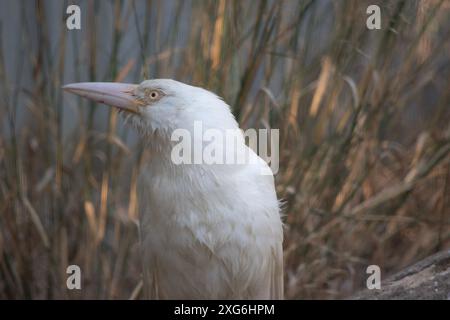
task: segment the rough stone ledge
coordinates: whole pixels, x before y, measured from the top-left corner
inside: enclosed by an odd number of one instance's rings
[[[393,275],[381,284],[381,289],[375,289],[371,290],[365,289],[349,299],[369,299],[373,300],[384,299],[397,299],[399,300],[416,299],[450,300],[450,250],[446,250],[430,256],[419,262]]]

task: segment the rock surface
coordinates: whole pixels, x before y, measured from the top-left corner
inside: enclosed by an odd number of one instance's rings
[[[450,300],[450,250],[446,250],[431,256],[401,271],[382,282],[381,289],[365,290],[352,297],[352,299],[397,299],[401,300],[406,299],[431,299]]]

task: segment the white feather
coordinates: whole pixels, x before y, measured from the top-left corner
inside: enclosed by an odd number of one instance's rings
[[[227,105],[215,95],[203,89],[193,87],[169,80],[152,80],[148,86],[161,88],[175,97],[171,101],[178,101],[179,105],[160,105],[156,111],[153,105],[148,110],[146,126],[147,133],[160,129],[159,133],[146,135],[149,148],[155,148],[151,161],[143,169],[140,176],[139,198],[140,204],[141,237],[146,289],[150,298],[191,299],[283,299],[283,265],[282,242],[283,236],[279,205],[275,192],[273,176],[261,175],[261,167],[267,164],[258,158],[255,164],[233,165],[174,165],[170,159],[171,143],[168,139],[170,131],[176,128],[192,129],[194,121],[202,121],[205,127],[223,130],[239,128]],[[241,140],[240,151],[250,150],[251,157],[259,157],[247,147]],[[178,109],[169,111],[160,109],[170,107]],[[177,118],[166,121],[169,114]]]

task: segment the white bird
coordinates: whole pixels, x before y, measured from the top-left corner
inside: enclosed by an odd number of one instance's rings
[[[177,164],[173,162],[172,152],[175,142],[170,138],[176,129],[184,129],[194,134],[194,121],[200,121],[205,129],[214,129],[220,132],[239,128],[227,104],[212,92],[169,79],[144,80],[140,85],[117,83],[77,83],[64,86],[65,90],[101,103],[116,107],[125,114],[127,121],[137,128],[152,156],[140,171],[138,192],[140,235],[145,292],[148,298],[157,299],[283,299],[283,255],[282,248],[283,234],[279,203],[276,196],[273,175],[261,174],[262,169],[268,169],[268,165],[246,146],[241,132],[236,150],[229,150],[224,147],[224,153],[249,153],[250,160],[243,164]],[[192,142],[204,146],[205,142],[196,137]]]

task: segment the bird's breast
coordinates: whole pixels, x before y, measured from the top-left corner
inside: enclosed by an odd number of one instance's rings
[[[274,246],[281,244],[282,238],[282,231],[277,199],[274,192],[258,176],[245,178],[241,174],[218,176],[217,172],[198,171],[193,177],[192,172],[178,175],[159,172],[143,171],[140,177],[139,198],[141,239],[144,259],[152,270],[153,276],[159,279],[160,292],[166,292],[171,298],[175,293],[170,290],[177,283],[185,283],[185,289],[178,287],[177,292],[192,292],[196,288],[200,288],[196,295],[205,298],[215,297],[219,298],[234,297],[229,286],[249,288],[245,283],[253,277],[263,277],[263,269],[268,268],[269,258]],[[215,292],[212,285],[216,283],[224,292]],[[176,297],[181,298],[186,297],[182,295]]]

